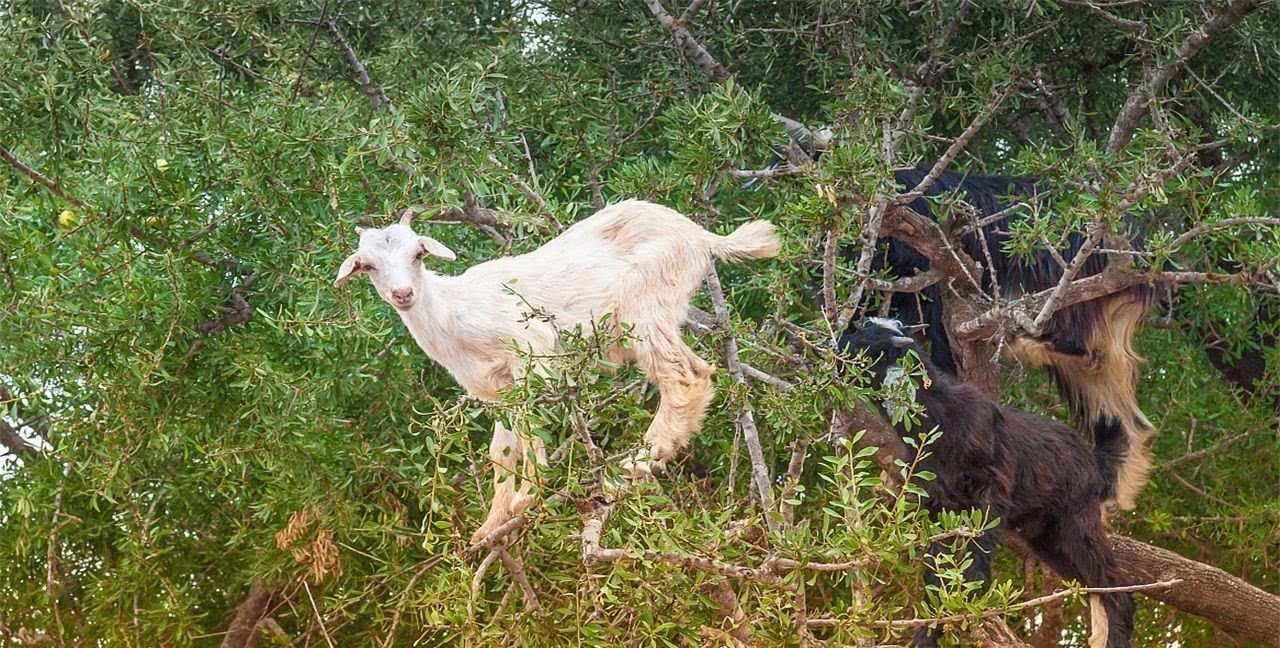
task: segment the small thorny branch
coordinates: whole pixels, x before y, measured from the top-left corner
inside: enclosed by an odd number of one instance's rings
[[[1181,578],[1138,585],[1113,587],[1077,587],[1069,588],[1047,595],[1015,603],[1006,608],[994,608],[978,613],[957,614],[938,617],[859,622],[834,618],[809,619],[810,627],[834,627],[849,624],[880,628],[916,628],[928,626],[936,626],[1001,617],[1011,613],[1047,604],[1077,594],[1094,594],[1128,592],[1142,592],[1169,588],[1182,582]]]

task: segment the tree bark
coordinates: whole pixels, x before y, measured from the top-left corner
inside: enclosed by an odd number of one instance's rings
[[[32,458],[38,454],[38,450],[24,439],[15,429],[2,419],[0,419],[0,443],[14,455],[24,459]]]
[[[251,584],[248,596],[236,609],[236,613],[221,644],[221,648],[251,648],[254,644],[257,625],[266,614],[271,595],[271,591],[264,587],[261,582],[256,580]]]
[[[1188,559],[1166,550],[1123,536],[1112,534],[1111,539],[1119,568],[1122,584],[1137,584],[1177,578],[1184,581],[1173,587],[1145,591],[1145,596],[1168,604],[1183,612],[1199,616],[1232,633],[1256,639],[1267,645],[1280,647],[1280,597],[1266,592],[1218,568]]]

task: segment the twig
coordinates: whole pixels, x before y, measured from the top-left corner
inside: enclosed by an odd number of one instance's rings
[[[1060,0],[1065,4],[1084,7],[1108,21],[1127,29],[1140,29],[1146,26],[1145,20],[1134,20],[1121,17],[1111,13],[1089,0]]]
[[[491,238],[505,249],[511,246],[510,236],[503,231],[510,228],[502,212],[485,207],[472,192],[468,191],[464,193],[464,204],[462,208],[454,206],[435,206],[423,204],[408,207],[399,214],[402,219],[407,215],[413,218],[429,213],[428,220],[443,223],[457,222],[471,224]]]
[[[777,522],[769,513],[773,511],[773,502],[769,470],[764,458],[752,410],[749,402],[744,402],[737,419],[747,446],[752,465],[752,478],[768,525],[771,530],[777,530]],[[718,322],[727,335],[726,363],[731,374],[738,383],[745,386],[746,377],[739,363],[738,342],[732,331],[729,312],[717,272],[714,267],[708,272],[706,279]]]
[[[827,225],[824,240],[822,285],[823,313],[829,327],[831,327],[833,336],[841,332],[835,328],[839,314],[835,286],[835,276],[838,257],[841,219],[833,216]]]
[[[785,163],[778,166],[769,168],[755,170],[747,169],[732,169],[728,171],[728,175],[734,178],[743,179],[771,179],[782,176],[795,175],[799,174],[803,172],[803,168],[789,163]]]
[[[329,648],[334,648],[334,644],[325,625],[322,617],[320,614],[311,591],[307,582],[304,579],[303,586],[309,600],[322,634]]]
[[[1169,470],[1182,464],[1198,460],[1207,456],[1211,455],[1228,446],[1248,438],[1253,434],[1250,432],[1245,432],[1221,439],[1212,446],[1198,451],[1190,452],[1174,459],[1168,461],[1160,466],[1160,470]]]
[[[63,190],[60,182],[52,180],[36,171],[19,160],[7,149],[0,147],[0,158],[35,182],[45,187],[51,192],[71,204],[82,209],[87,208],[83,203]]]
[[[563,231],[564,226],[539,193],[516,173],[507,169],[494,155],[488,154],[487,161],[492,165],[508,174],[508,179],[519,188],[526,197],[537,206],[538,210],[552,223],[557,231]]]
[[[496,546],[489,551],[477,567],[472,579],[471,588],[471,593],[469,601],[469,617],[474,618],[477,601],[482,591],[483,583],[484,578],[490,568],[499,558],[499,550],[500,546]]]
[[[912,189],[895,197],[894,202],[898,205],[906,205],[923,196],[942,174],[950,164],[969,143],[989,117],[995,114],[1004,101],[1023,85],[1016,81],[1006,87],[991,100],[987,110],[977,115],[935,163],[923,179]]]
[[[1272,226],[1280,226],[1280,218],[1258,217],[1240,217],[1225,219],[1211,223],[1198,225],[1174,239],[1168,246],[1169,251],[1176,250],[1193,238],[1207,233],[1240,225],[1253,224],[1258,224]]]
[[[304,55],[301,60],[296,78],[291,91],[290,103],[294,102],[302,85],[303,78],[307,63],[311,58],[320,30],[321,24],[328,24],[327,16],[330,3],[330,0],[325,0],[320,15],[320,23],[316,25]]]
[[[795,496],[799,482],[803,472],[809,440],[806,436],[798,436],[793,443],[791,456],[785,478],[785,486],[780,498],[780,512],[786,525],[794,524],[794,513],[795,505],[791,503]]]
[[[382,88],[373,82],[366,68],[359,59],[353,48],[341,32],[335,20],[331,19],[319,22],[329,30],[336,44],[342,51],[345,59],[352,70],[358,82],[368,97],[372,107],[375,111],[384,106],[391,112],[395,112],[396,110],[390,99]]]

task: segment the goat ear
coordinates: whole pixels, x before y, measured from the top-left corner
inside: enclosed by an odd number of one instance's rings
[[[446,246],[437,240],[428,236],[419,236],[419,244],[422,250],[429,254],[448,260],[454,260],[457,258],[455,253]]]
[[[334,283],[335,287],[342,287],[348,282],[352,274],[359,271],[360,261],[360,252],[355,252],[346,258],[341,265]]]
[[[896,348],[902,348],[910,345],[914,343],[914,339],[906,336],[895,336],[890,339],[891,344]]]

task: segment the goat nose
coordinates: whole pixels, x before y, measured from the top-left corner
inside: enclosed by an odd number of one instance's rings
[[[413,290],[410,286],[406,288],[399,288],[391,291],[392,297],[399,302],[408,302],[413,296]]]

